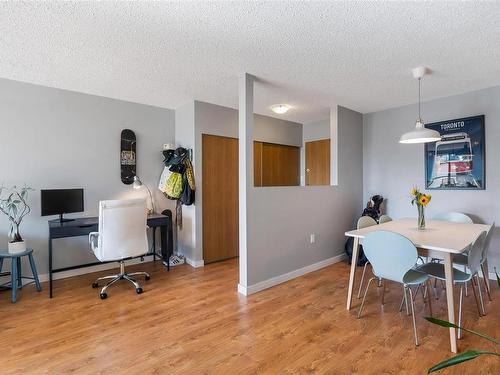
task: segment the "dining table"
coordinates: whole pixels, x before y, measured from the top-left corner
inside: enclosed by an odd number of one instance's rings
[[[362,242],[364,237],[371,232],[383,230],[397,233],[406,237],[414,244],[420,254],[433,258],[444,260],[445,276],[445,282],[448,318],[449,323],[456,324],[455,303],[453,289],[454,282],[453,277],[453,255],[466,252],[472,243],[483,231],[487,231],[490,226],[482,224],[457,223],[435,220],[428,220],[424,229],[418,229],[417,218],[403,218],[360,229],[348,231],[345,235],[354,239],[347,297],[347,311],[353,307],[353,291],[359,255],[359,246]],[[457,336],[456,329],[452,327],[449,330],[451,352],[457,353]]]

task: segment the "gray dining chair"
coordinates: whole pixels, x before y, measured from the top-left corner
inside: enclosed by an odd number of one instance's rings
[[[483,278],[483,283],[489,300],[492,301],[491,292],[489,281],[489,273],[487,259],[492,236],[495,227],[495,223],[493,222],[488,229],[484,243],[481,255],[481,265],[480,265]],[[464,252],[466,253],[454,255],[453,260],[454,264],[460,265],[464,267],[464,272],[466,272],[468,264],[468,253]],[[485,311],[484,307],[484,303],[481,298],[481,303],[483,306],[483,311]],[[467,289],[467,282],[465,286]]]
[[[357,224],[357,229],[361,229],[375,225],[377,225],[377,223],[372,217],[368,216],[363,216],[358,219]],[[364,266],[358,292],[357,299],[361,298],[361,293],[363,285],[367,267],[370,263],[367,261]]]
[[[462,322],[463,288],[465,284],[470,281],[478,310],[479,316],[485,315],[484,306],[480,305],[476,291],[476,285],[481,299],[481,289],[478,275],[480,268],[482,255],[487,236],[486,232],[482,232],[471,245],[467,261],[468,273],[455,268],[453,268],[453,278],[455,284],[460,284],[459,311],[459,315],[458,326],[461,326]],[[440,263],[430,262],[418,267],[416,269],[428,275],[440,280],[445,280],[445,272],[444,265]],[[461,329],[458,329],[458,338],[461,339]]]
[[[414,294],[411,286],[424,286],[425,292],[429,306],[430,314],[432,317],[432,311],[430,293],[428,293],[428,286],[429,278],[427,274],[421,271],[414,269],[418,256],[417,250],[413,243],[407,238],[399,234],[389,231],[379,230],[366,235],[363,241],[363,247],[365,255],[370,262],[372,266],[374,276],[368,282],[358,314],[360,319],[371,282],[377,279],[383,282],[383,290],[381,303],[384,304],[384,300],[386,281],[387,280],[402,284],[406,302],[408,294],[410,300],[415,346],[419,345],[415,315]]]
[[[390,216],[383,214],[385,215],[381,215],[379,219],[379,224],[381,224],[392,221],[392,218]]]
[[[433,220],[446,221],[454,223],[473,224],[473,220],[467,215],[459,212],[443,212],[433,217]],[[434,285],[434,289],[436,296],[436,300],[438,297],[436,286],[436,279]],[[443,261],[441,259],[432,258],[431,261],[434,262],[439,262]],[[465,295],[468,296],[468,291],[467,284],[465,284]],[[463,253],[458,256],[464,255]],[[456,263],[454,259],[455,264]]]
[[[433,217],[433,220],[446,221],[456,223],[461,223],[472,224],[473,220],[467,215],[462,213],[456,212],[448,212],[444,213],[441,213]]]

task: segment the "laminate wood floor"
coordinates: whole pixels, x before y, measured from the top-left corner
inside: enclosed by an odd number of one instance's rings
[[[418,329],[422,343],[418,348],[413,345],[411,317],[397,311],[401,296],[400,286],[388,284],[385,307],[381,308],[379,302],[380,289],[373,288],[369,294],[364,317],[356,319],[357,308],[349,312],[345,308],[349,268],[345,263],[336,264],[248,297],[237,294],[238,263],[236,259],[196,269],[186,265],[173,268],[169,274],[159,262],[128,267],[129,271],[141,269],[150,272],[152,277],[149,282],[142,282],[145,292],[139,296],[128,283],[122,282],[110,288],[108,300],[98,299],[98,291],[90,287],[91,280],[110,271],[55,281],[55,299],[48,299],[46,283],[42,293],[36,293],[33,286],[23,288],[15,305],[9,302],[9,292],[0,292],[0,374],[299,374],[425,374],[429,366],[450,355],[448,330],[429,324],[422,318],[428,311],[421,298],[417,301]],[[465,299],[464,326],[500,337],[500,292],[492,282],[494,302],[486,302],[487,316],[479,319],[472,295]],[[491,356],[458,366],[441,374],[500,374],[500,361]],[[459,343],[459,351],[469,348],[500,349],[467,333]],[[433,303],[434,315],[445,319],[445,297]]]

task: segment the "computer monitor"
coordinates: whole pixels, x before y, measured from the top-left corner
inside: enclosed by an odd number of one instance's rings
[[[73,219],[64,219],[62,215],[66,213],[83,212],[84,210],[84,204],[83,189],[80,188],[76,189],[51,189],[41,190],[41,216],[59,215],[59,222],[71,221]]]

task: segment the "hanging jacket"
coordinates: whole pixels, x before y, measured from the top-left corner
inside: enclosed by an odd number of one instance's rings
[[[181,173],[176,172],[172,172],[170,176],[167,181],[166,188],[166,194],[170,197],[175,199],[179,199],[182,193],[183,189],[183,178]]]

